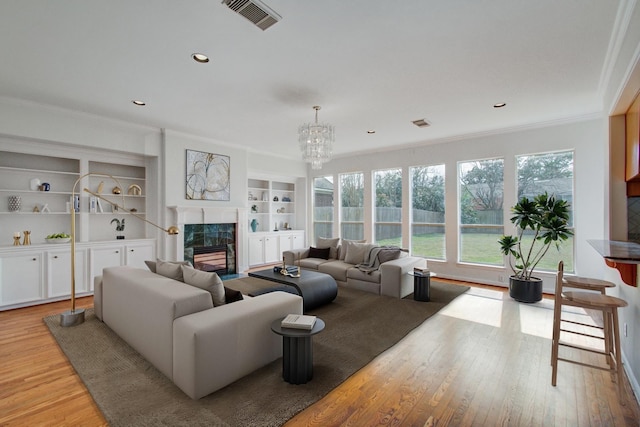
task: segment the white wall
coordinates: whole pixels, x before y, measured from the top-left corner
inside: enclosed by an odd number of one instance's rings
[[[438,164],[445,164],[446,172],[446,261],[429,261],[430,268],[444,277],[500,285],[499,276],[509,276],[510,272],[503,267],[481,266],[457,262],[457,200],[457,162],[500,157],[505,159],[505,218],[509,218],[509,209],[516,201],[516,179],[513,172],[516,155],[565,150],[574,150],[574,174],[575,178],[574,219],[576,231],[575,242],[576,274],[593,277],[603,277],[603,260],[585,240],[605,238],[604,222],[605,202],[605,179],[608,175],[607,121],[603,118],[589,120],[499,134],[474,137],[435,144],[375,153],[363,154],[336,159],[323,166],[322,170],[315,172],[314,177],[356,171],[365,172],[365,182],[370,182],[371,171],[378,169]],[[554,276],[550,274],[543,275],[545,280],[545,291],[552,291],[554,284]],[[404,182],[404,206],[409,206],[408,193],[408,182]],[[371,218],[370,201],[364,211]],[[371,234],[369,229],[365,234],[370,238]]]
[[[303,162],[291,162],[268,154],[247,152],[246,150],[224,142],[165,129],[163,142],[164,174],[160,190],[164,196],[163,204],[165,208],[165,221],[167,225],[172,215],[168,207],[172,206],[189,207],[228,208],[248,208],[248,181],[249,173],[273,177],[281,176],[291,178],[306,176],[306,167]],[[231,193],[229,201],[213,201],[191,200],[186,199],[186,149],[226,155],[230,157]],[[175,254],[175,245],[171,244],[171,237],[165,238],[164,253],[168,259],[182,259],[182,254]],[[239,259],[239,265],[244,265],[243,261]],[[245,241],[238,244],[246,245]]]

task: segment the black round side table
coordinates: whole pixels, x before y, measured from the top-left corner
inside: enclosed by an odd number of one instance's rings
[[[315,324],[311,330],[288,328],[281,327],[282,318],[273,321],[271,325],[271,330],[275,333],[283,337],[283,379],[287,382],[293,384],[304,384],[311,380],[313,376],[313,348],[312,337],[323,330],[325,326],[324,320],[316,318]]]
[[[407,273],[414,277],[414,301],[430,302],[430,278],[435,275],[434,273],[420,274],[411,271]]]

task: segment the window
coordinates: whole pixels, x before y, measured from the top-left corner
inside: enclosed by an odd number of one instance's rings
[[[504,233],[503,216],[503,181],[504,163],[503,159],[479,160],[481,161],[462,162],[458,164],[459,190],[459,222],[460,226],[459,241],[459,261],[495,265],[503,265],[503,256],[500,251],[497,241]]]
[[[435,166],[425,166],[411,167],[409,170],[411,182],[411,201],[412,205],[411,218],[411,255],[418,256],[434,259],[445,259],[445,229],[444,225],[445,213],[445,165],[437,165]]]
[[[327,176],[325,177],[315,177],[313,183],[313,224],[314,235],[317,240],[318,237],[329,238],[333,237],[333,217],[334,197],[333,176]]]
[[[364,239],[364,177],[363,173],[340,174],[340,196],[341,200],[340,211],[340,229],[342,239],[357,240]]]
[[[545,192],[569,203],[571,212],[569,222],[570,229],[575,232],[573,228],[573,214],[572,210],[573,198],[573,152],[565,151],[566,152],[547,153],[532,155],[524,155],[516,157],[518,183],[517,183],[518,199],[525,197],[531,199],[537,195]],[[574,272],[574,235],[565,241],[560,241],[559,252],[553,245],[535,269],[555,271],[560,260],[564,260],[564,270],[570,272]],[[526,233],[523,238],[527,238]]]
[[[402,169],[398,169],[380,170],[373,173],[375,189],[375,220],[374,225],[375,235],[375,242],[381,245],[391,245],[400,247],[402,244]]]

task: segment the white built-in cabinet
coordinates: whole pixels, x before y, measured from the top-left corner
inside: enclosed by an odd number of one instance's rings
[[[70,297],[71,281],[71,257],[70,244],[46,244],[40,245],[9,247],[0,247],[0,310],[8,309],[63,299]],[[115,241],[76,243],[75,282],[77,296],[93,293],[93,278],[102,274],[102,269],[113,266],[128,265],[140,268],[146,268],[143,261],[156,259],[156,239],[140,239],[133,241]]]
[[[249,178],[248,183],[249,227],[251,231],[251,223],[254,219],[258,224],[256,231],[266,231],[291,230],[296,228],[296,190],[294,182],[288,182],[253,178]]]
[[[267,264],[276,263],[282,261],[282,252],[293,249],[304,248],[304,230],[283,230],[276,232],[261,232],[251,233],[248,239],[249,243],[248,247],[249,251],[249,266],[252,267]]]
[[[75,195],[79,196],[79,211],[74,213],[76,228],[76,294],[90,294],[93,290],[93,278],[101,273],[105,266],[129,265],[146,268],[143,261],[156,258],[156,240],[147,238],[147,224],[125,211],[131,211],[147,219],[147,161],[143,156],[113,154],[98,150],[83,150],[76,153],[65,149],[61,155],[40,154],[56,152],[49,146],[40,146],[36,143],[25,144],[24,151],[13,151],[17,142],[0,139],[0,310],[64,299],[70,297],[71,281],[71,260],[70,243],[60,244],[47,243],[45,237],[50,234],[59,233],[71,234],[71,219],[73,208],[73,187],[77,180],[87,174],[94,174],[83,178],[77,183]],[[84,187],[125,208],[115,210],[108,202],[91,203],[93,196],[83,191]],[[31,245],[13,246],[13,235],[19,232],[23,244],[25,231],[30,231]],[[125,230],[118,232],[115,220],[125,220]]]

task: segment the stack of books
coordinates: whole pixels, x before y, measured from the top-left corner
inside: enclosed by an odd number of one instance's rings
[[[316,321],[316,316],[295,314],[289,314],[283,319],[281,323],[281,327],[288,328],[310,330],[312,329]]]
[[[427,268],[418,267],[414,267],[414,271],[413,269],[415,275],[426,276],[430,275],[430,270]]]

